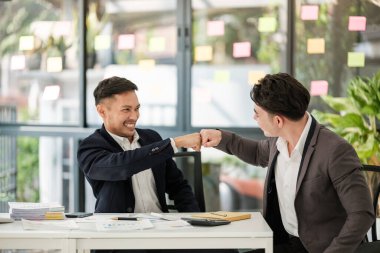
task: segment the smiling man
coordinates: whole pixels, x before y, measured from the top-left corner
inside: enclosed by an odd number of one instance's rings
[[[97,111],[102,119],[104,124],[92,134],[80,143],[77,156],[79,165],[90,185],[96,198],[95,212],[102,213],[128,213],[137,212],[141,213],[158,212],[167,212],[165,193],[173,200],[176,208],[179,212],[197,212],[199,208],[191,188],[176,165],[172,158],[178,148],[192,148],[199,151],[201,142],[199,133],[192,134],[163,140],[158,133],[152,130],[135,128],[140,115],[140,104],[136,94],[137,86],[127,79],[118,77],[111,77],[100,82],[94,91],[95,102]]]

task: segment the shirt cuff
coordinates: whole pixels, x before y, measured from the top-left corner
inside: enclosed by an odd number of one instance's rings
[[[176,147],[175,142],[173,138],[170,138],[172,148],[173,148],[174,153],[177,153],[178,152],[178,148]]]

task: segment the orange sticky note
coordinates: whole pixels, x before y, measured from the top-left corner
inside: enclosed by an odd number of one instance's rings
[[[265,72],[261,71],[249,71],[248,76],[248,82],[250,85],[254,85],[258,83],[258,81],[264,77],[266,76]]]
[[[310,92],[311,96],[323,96],[328,94],[328,82],[324,80],[314,80],[316,81],[311,81],[311,85]]]
[[[151,59],[143,59],[145,60],[140,60],[138,63],[139,66],[144,69],[150,69],[154,67],[155,65],[155,60]]]
[[[365,31],[366,29],[366,17],[362,16],[350,16],[349,19],[348,30],[351,31]]]
[[[224,35],[224,21],[208,21],[207,24],[207,35],[210,36],[219,36]]]
[[[201,62],[204,61],[211,61],[213,57],[213,48],[210,46],[198,46],[196,47],[195,48],[195,61]]]
[[[312,39],[308,39],[307,44],[307,52],[310,54],[321,54],[325,53],[325,39],[321,38],[314,38]]]
[[[135,35],[133,34],[122,34],[118,36],[118,49],[121,50],[133,49],[135,46]]]
[[[316,20],[318,19],[319,11],[319,6],[317,5],[305,5],[301,6],[301,20]]]
[[[365,57],[364,53],[356,52],[348,52],[348,54],[347,63],[349,67],[364,67],[365,63]]]
[[[233,43],[233,57],[237,58],[250,57],[251,55],[251,43],[249,42],[235,42],[237,43]]]

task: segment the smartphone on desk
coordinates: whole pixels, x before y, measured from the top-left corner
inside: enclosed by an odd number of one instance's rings
[[[87,217],[93,215],[93,213],[81,212],[74,212],[72,213],[67,213],[64,215],[68,218],[82,218]]]
[[[184,220],[188,222],[190,224],[194,226],[213,226],[226,225],[231,223],[231,221],[223,220],[218,220],[199,218],[182,218],[182,220]]]

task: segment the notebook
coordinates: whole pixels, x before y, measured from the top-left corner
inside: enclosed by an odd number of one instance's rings
[[[249,219],[251,218],[251,214],[250,213],[234,212],[219,211],[215,212],[210,212],[195,214],[192,215],[192,217],[200,218],[215,219],[219,219],[231,221],[236,221],[240,220]]]

